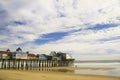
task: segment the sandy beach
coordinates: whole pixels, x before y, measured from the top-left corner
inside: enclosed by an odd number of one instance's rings
[[[0,70],[0,80],[120,80],[120,77],[105,76],[90,75],[86,75],[76,74],[67,73],[59,72],[51,72],[37,71],[32,71],[28,70],[30,71],[22,70]]]

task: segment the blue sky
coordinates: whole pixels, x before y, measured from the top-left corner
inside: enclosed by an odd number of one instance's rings
[[[115,27],[116,27],[120,24],[96,24],[94,27],[94,25],[91,27],[87,29],[95,30],[99,30],[108,28]]]
[[[41,44],[39,45],[45,44],[49,42],[51,42],[59,40],[63,38],[63,37],[68,35],[70,33],[68,32],[53,32],[55,33],[43,34],[41,39],[37,39],[33,42],[36,44]]]
[[[33,1],[25,0],[9,0],[11,1],[0,0],[0,50],[5,50],[9,48],[13,51],[18,47],[22,47],[24,51],[29,51],[36,54],[43,53],[48,54],[52,51],[58,51],[67,52],[71,54],[77,59],[85,60],[98,59],[120,59],[120,48],[119,50],[120,44],[120,1],[118,0],[90,0],[92,1],[84,0],[37,0]]]

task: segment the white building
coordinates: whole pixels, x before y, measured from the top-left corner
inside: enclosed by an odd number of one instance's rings
[[[21,48],[18,48],[18,50],[17,48],[15,52],[11,52],[12,59],[28,59],[28,53],[27,52],[23,52]]]

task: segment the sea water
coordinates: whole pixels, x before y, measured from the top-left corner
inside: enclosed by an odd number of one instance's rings
[[[111,76],[116,76],[120,77],[120,62],[104,63],[94,63],[90,62],[92,63],[74,63],[75,68],[76,67],[81,67],[86,69],[74,70],[75,75],[76,74],[87,74],[98,75]],[[108,68],[109,69],[104,69],[104,68]],[[93,69],[96,68],[98,69]]]

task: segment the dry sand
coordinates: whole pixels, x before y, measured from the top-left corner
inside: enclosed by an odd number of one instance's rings
[[[0,80],[120,80],[120,77],[116,77],[104,76],[90,75],[85,75],[75,74],[69,73],[55,72],[50,72],[36,71],[28,71],[22,70],[24,71],[20,70],[0,70]]]

